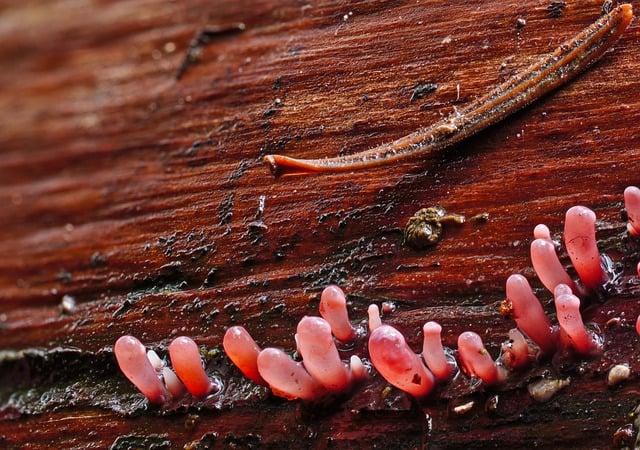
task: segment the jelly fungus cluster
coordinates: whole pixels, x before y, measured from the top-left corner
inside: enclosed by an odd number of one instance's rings
[[[261,349],[242,326],[235,326],[228,329],[223,340],[223,347],[228,356],[246,377],[260,384],[268,385],[275,395],[289,399],[315,400],[328,394],[338,394],[346,392],[357,382],[368,377],[367,370],[358,356],[352,356],[348,364],[342,361],[336,345],[336,339],[343,343],[350,343],[356,339],[358,331],[350,324],[346,304],[346,297],[342,290],[336,286],[329,286],[322,293],[319,307],[322,317],[304,316],[298,324],[294,338],[302,362],[297,362],[282,350],[274,348]]]
[[[442,327],[434,321],[423,325],[423,348],[420,354],[414,352],[397,329],[382,322],[378,306],[373,304],[368,307],[368,330],[354,328],[349,318],[345,294],[338,286],[329,286],[322,292],[319,307],[321,317],[303,317],[298,324],[294,338],[301,361],[297,361],[281,349],[273,348],[261,349],[244,327],[234,325],[226,331],[223,341],[225,353],[245,377],[257,384],[269,387],[273,394],[288,399],[317,400],[326,396],[347,393],[356,383],[368,377],[367,367],[358,356],[353,355],[348,362],[342,360],[336,343],[351,344],[368,334],[368,351],[371,364],[384,379],[399,389],[417,398],[426,397],[437,384],[446,382],[455,376],[459,367],[469,376],[480,380],[487,385],[496,385],[507,379],[509,373],[524,367],[539,358],[547,358],[560,351],[579,356],[590,356],[598,353],[602,346],[601,338],[584,324],[580,310],[582,301],[600,290],[608,280],[596,242],[595,213],[584,206],[574,206],[566,212],[564,231],[564,246],[579,279],[573,280],[560,261],[549,228],[541,223],[533,231],[534,239],[530,247],[532,265],[540,281],[554,297],[557,325],[552,324],[526,278],[518,274],[511,275],[506,282],[506,301],[501,309],[513,318],[517,327],[510,330],[496,361],[485,348],[480,335],[466,330],[457,338],[457,362],[453,350],[443,347],[441,336]],[[188,337],[179,337],[170,344],[169,351],[173,370],[165,366],[155,352],[149,351],[134,337],[124,335],[115,343],[114,352],[123,373],[151,402],[160,404],[183,395],[187,389],[195,397],[204,397],[217,388],[205,374],[196,344]],[[640,188],[628,187],[624,192],[625,206],[629,219],[627,228],[631,237],[640,237]],[[635,326],[640,335],[640,316]]]
[[[217,385],[210,380],[204,370],[198,347],[194,341],[187,337],[179,337],[173,340],[169,346],[169,353],[173,370],[165,365],[162,359],[152,350],[147,351],[142,343],[133,336],[122,336],[115,342],[114,353],[121,370],[124,374],[151,403],[163,404],[173,399],[177,399],[183,396],[187,390],[194,397],[204,397],[213,391],[217,389]]]

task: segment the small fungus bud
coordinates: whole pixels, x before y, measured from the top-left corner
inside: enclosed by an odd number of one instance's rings
[[[534,229],[533,234],[535,239],[542,239],[546,240],[551,241],[551,236],[549,228],[546,225],[542,224],[538,224]]]
[[[509,331],[508,335],[510,340],[502,345],[502,360],[507,367],[511,369],[515,369],[526,366],[529,362],[529,346],[526,339],[518,329],[514,328]]]
[[[640,189],[635,186],[629,186],[624,190],[625,209],[626,209],[629,221],[627,225],[628,232],[633,236],[640,237]]]
[[[156,371],[162,371],[163,367],[164,367],[164,363],[157,354],[154,350],[149,350],[147,353],[147,357],[152,365]]]
[[[374,330],[382,325],[379,309],[377,305],[371,304],[368,308],[368,327],[370,332],[374,331]]]
[[[349,320],[346,302],[346,298],[344,293],[338,286],[330,285],[322,291],[319,309],[321,315],[330,325],[333,333],[337,339],[343,342],[349,342],[355,339],[356,333]]]
[[[452,376],[454,368],[448,361],[442,345],[441,336],[441,326],[435,322],[428,322],[423,327],[423,349],[422,356],[427,366],[437,379],[443,381],[448,379]]]
[[[162,375],[167,389],[173,398],[179,398],[183,396],[185,392],[185,388],[183,384],[176,375],[171,369],[167,367],[162,367]]]
[[[463,367],[467,373],[480,379],[486,384],[490,385],[501,381],[502,376],[496,364],[484,346],[480,336],[476,333],[467,331],[461,334],[458,338],[458,350],[460,359]]]

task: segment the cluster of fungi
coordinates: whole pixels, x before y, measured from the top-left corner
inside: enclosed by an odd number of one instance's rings
[[[304,316],[298,324],[295,339],[300,362],[278,348],[260,348],[244,327],[238,326],[228,328],[223,340],[224,351],[243,375],[255,383],[269,387],[274,395],[291,400],[316,401],[329,395],[346,393],[356,384],[367,379],[373,368],[389,383],[416,398],[426,397],[437,384],[449,381],[459,370],[489,386],[503,383],[512,372],[561,351],[577,357],[587,357],[599,354],[603,344],[601,336],[583,323],[580,310],[581,301],[599,292],[609,277],[597,247],[595,212],[583,206],[576,206],[567,210],[563,235],[565,248],[579,279],[574,282],[560,261],[548,227],[542,224],[535,227],[531,251],[532,265],[541,283],[553,294],[558,325],[552,324],[526,278],[518,274],[511,275],[506,282],[506,299],[501,308],[515,320],[517,327],[510,330],[497,361],[490,356],[478,334],[468,331],[459,334],[457,352],[443,347],[441,339],[441,326],[435,322],[428,322],[423,327],[424,341],[421,355],[415,353],[398,330],[382,322],[377,304],[368,307],[368,330],[354,327],[349,319],[345,294],[338,286],[328,286],[322,293],[319,307],[320,317]],[[150,402],[160,404],[182,397],[187,391],[195,397],[201,398],[218,391],[220,384],[205,373],[198,347],[194,341],[185,336],[174,339],[168,349],[173,370],[165,365],[154,351],[149,351],[133,336],[123,336],[115,343],[114,352],[121,370]],[[635,238],[640,238],[640,189],[630,186],[624,192],[625,207],[628,216],[627,231]],[[368,355],[372,367],[354,354],[347,363],[342,361],[336,342],[346,345],[368,334]],[[635,324],[640,335],[640,316]],[[640,277],[640,262],[637,268]]]

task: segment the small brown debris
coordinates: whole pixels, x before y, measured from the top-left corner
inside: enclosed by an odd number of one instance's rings
[[[557,18],[561,16],[566,8],[566,2],[562,0],[551,0],[547,8],[549,15],[553,18]]]
[[[417,249],[423,249],[435,245],[441,238],[444,224],[462,224],[466,221],[465,216],[457,214],[449,214],[442,206],[433,206],[435,207],[423,208],[416,212],[408,221],[404,231],[404,242]]]

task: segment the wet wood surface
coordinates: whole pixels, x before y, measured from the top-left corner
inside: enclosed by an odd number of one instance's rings
[[[603,246],[629,276],[639,248],[626,240],[621,216],[623,187],[640,183],[640,30],[635,22],[612,51],[580,78],[511,118],[444,153],[364,172],[274,179],[259,160],[267,152],[314,158],[363,150],[407,134],[469,102],[595,20],[601,13],[601,1],[266,1],[68,1],[0,2],[0,440],[8,448],[109,448],[208,446],[471,448],[605,448],[613,445],[616,429],[631,423],[640,387],[635,375],[619,389],[607,388],[606,373],[613,363],[629,362],[634,374],[640,372],[639,340],[632,327],[640,309],[633,281],[587,311],[587,318],[601,325],[618,316],[621,324],[605,331],[605,354],[592,360],[570,364],[547,361],[500,390],[446,389],[420,405],[395,392],[382,399],[386,384],[376,377],[347,397],[321,406],[279,401],[245,383],[218,352],[226,327],[243,323],[260,344],[292,349],[295,326],[304,314],[316,314],[320,290],[336,282],[349,294],[351,318],[363,321],[368,304],[392,300],[398,308],[383,320],[400,327],[416,350],[425,320],[441,322],[446,346],[454,347],[460,331],[478,331],[495,357],[513,322],[498,313],[508,275],[522,272],[539,288],[529,264],[528,251],[534,225],[545,222],[558,236],[566,209],[578,203],[594,208],[602,222]],[[181,405],[167,412],[147,407],[118,372],[109,349],[122,334],[133,334],[162,353],[172,338],[185,333],[212,352],[206,370],[221,377],[226,392],[212,403]],[[401,229],[416,210],[437,204],[468,217],[487,211],[489,221],[448,228],[437,248],[419,252],[403,244]],[[573,381],[549,403],[537,404],[527,395],[526,382],[546,370]],[[472,413],[456,418],[450,407],[473,399]],[[75,298],[76,310],[63,312],[60,307],[64,295]],[[415,87],[432,83],[436,88],[415,96]],[[551,296],[539,290],[549,312]]]

